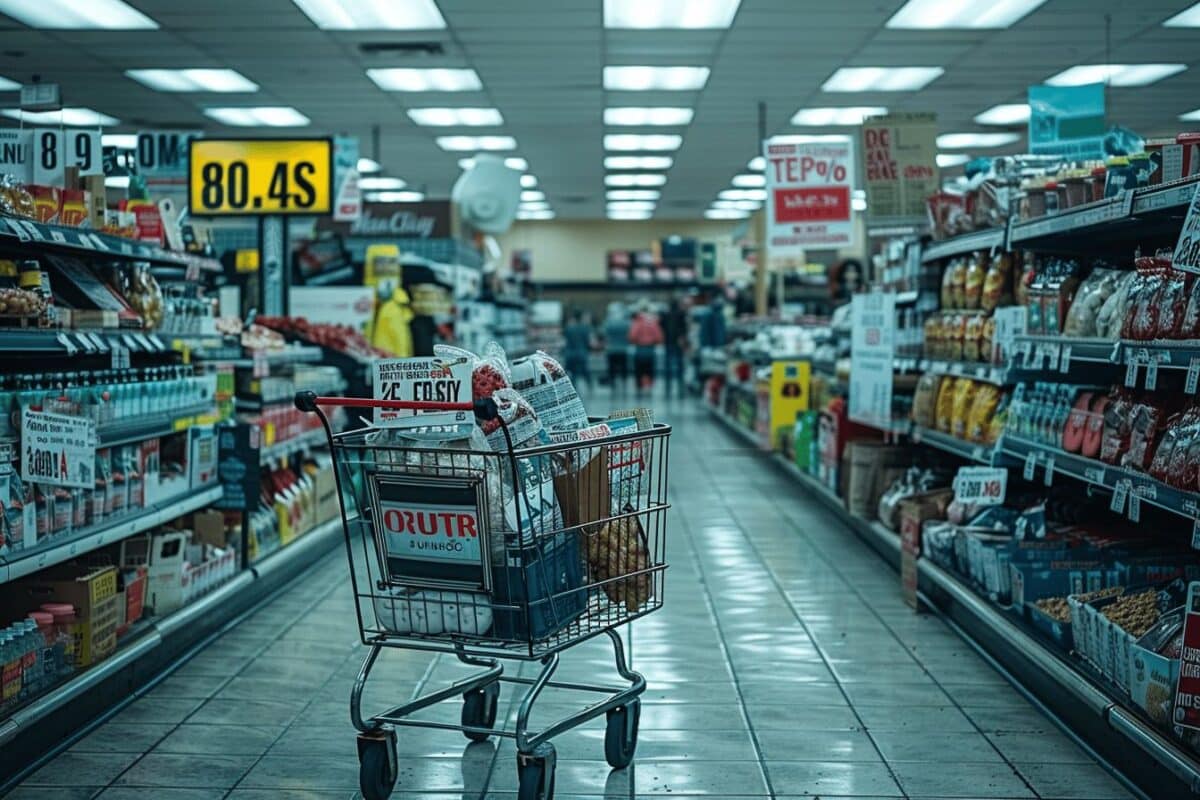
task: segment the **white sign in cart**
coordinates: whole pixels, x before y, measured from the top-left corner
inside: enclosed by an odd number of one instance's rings
[[[428,403],[472,403],[472,366],[466,358],[431,356],[401,359],[382,359],[374,362],[373,391],[375,399]],[[473,411],[422,411],[398,409],[375,409],[375,425],[397,427],[455,425],[473,421]]]
[[[96,436],[94,423],[86,418],[31,411],[27,408],[23,411],[21,433],[21,474],[24,481],[35,483],[67,487],[93,488],[95,484],[95,464]]]
[[[850,389],[849,394],[849,416],[852,420],[879,428],[890,429],[892,422],[891,410],[895,339],[895,293],[870,293],[853,296],[851,313],[852,321]]]

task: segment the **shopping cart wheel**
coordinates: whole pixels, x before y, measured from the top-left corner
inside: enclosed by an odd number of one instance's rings
[[[554,794],[556,757],[555,748],[547,741],[537,746],[532,754],[517,754],[519,786],[518,800],[553,800]]]
[[[360,788],[364,800],[388,800],[396,782],[398,769],[396,753],[396,735],[394,730],[389,729],[360,735],[358,739],[358,746],[360,762]]]
[[[499,683],[492,683],[486,686],[464,693],[464,701],[461,718],[461,723],[464,727],[485,728],[492,728],[496,720],[498,704]],[[491,734],[480,732],[464,731],[464,735],[469,739],[476,742],[486,741]]]
[[[640,700],[634,699],[626,705],[611,709],[607,713],[605,741],[605,757],[610,766],[615,769],[625,769],[633,760],[637,744],[640,715]]]

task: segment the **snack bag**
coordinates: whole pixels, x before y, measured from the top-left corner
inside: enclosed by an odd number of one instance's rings
[[[1158,304],[1159,310],[1155,339],[1175,339],[1182,338],[1183,325],[1188,302],[1190,275],[1182,270],[1167,268],[1166,275],[1159,293]]]
[[[986,441],[987,431],[990,423],[1000,402],[1001,394],[999,387],[988,384],[979,386],[967,418],[966,437],[972,441],[981,442]]]
[[[1067,313],[1063,328],[1064,335],[1079,337],[1093,337],[1098,335],[1098,325],[1102,309],[1105,303],[1117,289],[1121,273],[1111,269],[1097,268],[1081,284]]]
[[[955,381],[952,409],[951,433],[956,437],[965,438],[968,424],[968,415],[980,386],[970,379],[960,378]]]
[[[552,433],[567,430],[577,430],[588,426],[588,418],[582,402],[568,374],[558,361],[541,350],[532,355],[516,360],[509,365],[513,388],[520,392],[537,413],[547,431]]]
[[[936,405],[936,429],[946,433],[951,433],[953,414],[956,381],[948,378],[942,381],[938,389]]]
[[[512,381],[504,351],[497,343],[491,342],[485,347],[482,357],[463,349],[445,345],[434,345],[434,355],[449,359],[466,358],[472,365],[472,391],[473,401],[491,397],[497,390],[510,387]],[[489,420],[480,423],[484,434],[491,434],[499,428],[499,420]]]

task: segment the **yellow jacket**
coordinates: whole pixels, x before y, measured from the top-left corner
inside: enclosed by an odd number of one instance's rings
[[[402,288],[396,288],[389,299],[379,305],[376,312],[370,336],[371,343],[376,347],[391,353],[396,357],[407,358],[413,356],[413,347],[410,323],[414,316],[411,309],[409,294]]]

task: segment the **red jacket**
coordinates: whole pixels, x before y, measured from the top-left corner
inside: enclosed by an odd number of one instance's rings
[[[663,343],[663,331],[656,316],[648,313],[640,313],[635,316],[630,328],[629,339],[631,343],[638,347],[652,347]]]

